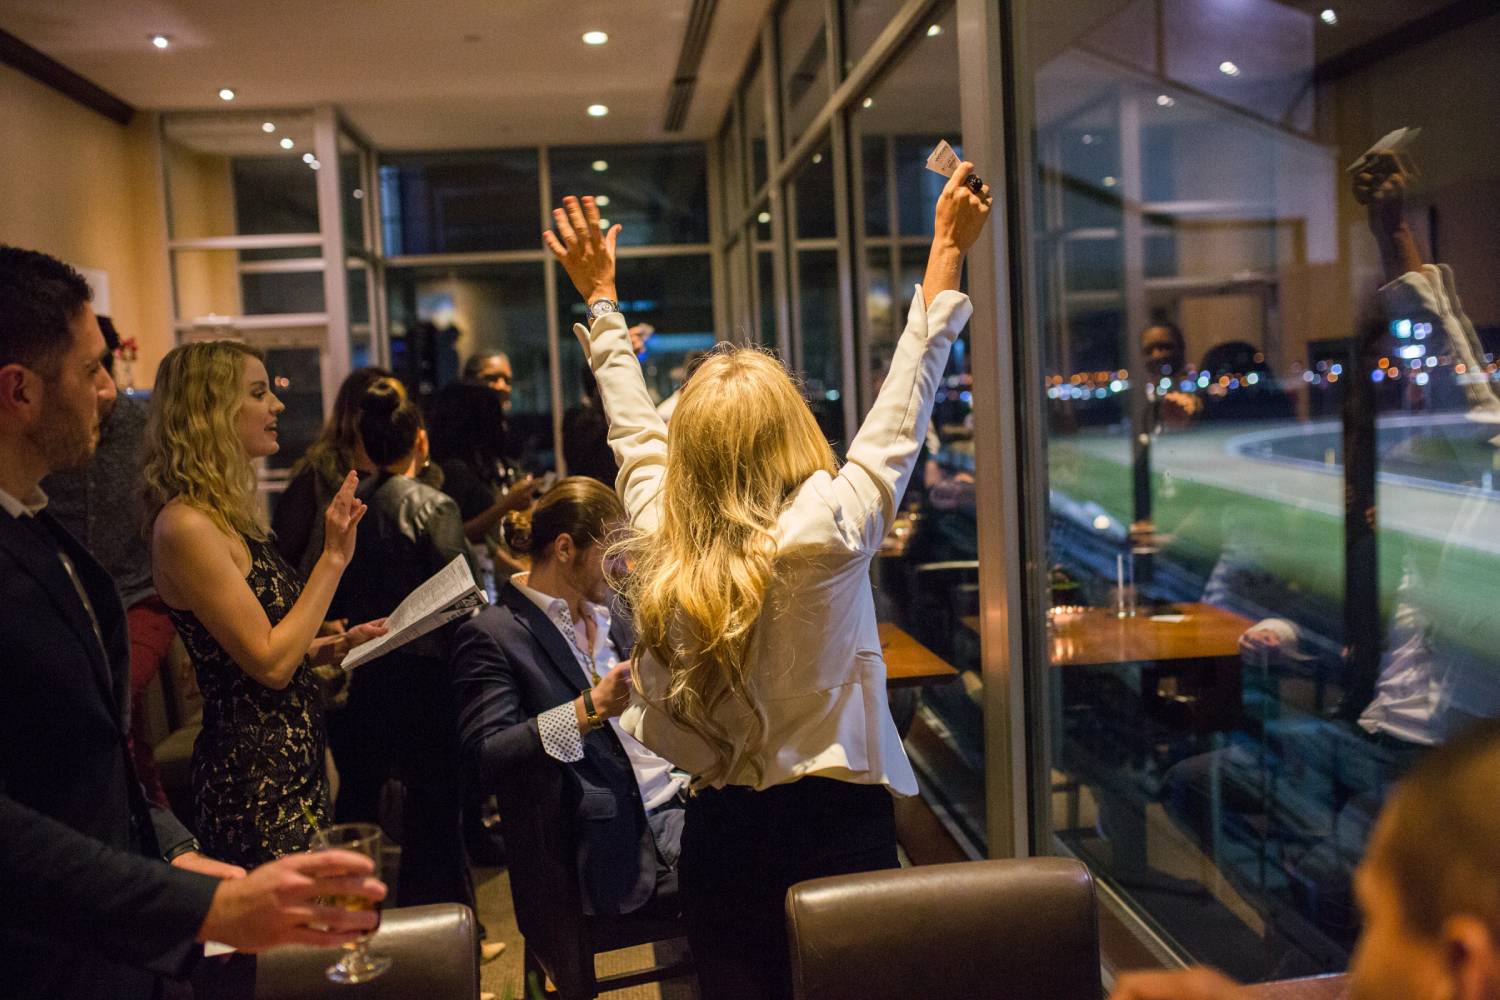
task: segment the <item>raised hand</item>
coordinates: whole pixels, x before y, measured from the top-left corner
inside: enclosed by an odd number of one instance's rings
[[[353,943],[358,936],[377,927],[379,915],[375,910],[352,911],[319,903],[321,897],[358,896],[378,903],[386,894],[386,886],[373,876],[374,864],[370,858],[347,851],[323,851],[288,856],[255,869],[243,878],[226,879],[219,884],[198,935],[200,941],[216,940],[245,952],[258,952],[278,945],[296,943],[328,948]]]
[[[990,213],[992,200],[988,185],[983,185],[977,194],[968,187],[966,181],[973,172],[973,164],[965,160],[949,179],[937,201],[934,235],[923,285],[924,300],[928,306],[941,291],[958,289],[963,257],[976,241]]]
[[[622,228],[618,223],[606,233],[601,231],[599,210],[593,196],[586,196],[581,200],[573,196],[564,197],[563,208],[553,210],[556,232],[548,231],[543,234],[543,242],[562,265],[575,287],[586,302],[591,303],[601,298],[618,299],[615,287],[615,260],[617,240]]]
[[[938,199],[935,212],[934,246],[942,245],[954,247],[961,253],[966,253],[975,243],[989,216],[993,200],[988,185],[982,185],[979,194],[970,189],[966,182],[974,168],[972,162],[964,161],[949,179]]]
[[[351,470],[330,503],[325,515],[324,553],[333,557],[346,567],[354,552],[358,525],[367,510],[367,506],[353,495],[359,480],[357,473]]]
[[[1411,184],[1411,175],[1399,156],[1391,152],[1382,150],[1375,153],[1355,176],[1353,182],[1353,192],[1356,202],[1367,209],[1370,228],[1377,238],[1385,237],[1397,231],[1404,222],[1405,199]]]
[[[601,718],[611,718],[620,716],[629,705],[630,691],[632,684],[633,659],[619,663],[606,674],[592,690],[591,695],[596,709]]]

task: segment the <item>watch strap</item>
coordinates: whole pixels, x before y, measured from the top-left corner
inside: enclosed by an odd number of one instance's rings
[[[588,303],[586,309],[590,323],[607,314],[619,312],[618,304],[612,299],[601,297]]]
[[[590,731],[600,728],[603,724],[603,720],[598,713],[593,701],[590,689],[586,689],[581,692],[586,721]]]

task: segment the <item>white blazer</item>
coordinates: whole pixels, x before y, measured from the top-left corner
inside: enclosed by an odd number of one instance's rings
[[[953,341],[973,311],[967,295],[944,290],[925,311],[920,285],[878,399],[849,447],[845,466],[834,477],[820,470],[802,484],[778,520],[778,567],[749,648],[756,686],[767,716],[760,778],[742,754],[723,783],[762,789],[810,775],[885,786],[899,795],[915,795],[918,786],[888,708],[884,664],[868,567],[888,529],[914,467]],[[620,467],[617,487],[633,526],[650,532],[658,524],[669,432],[651,402],[621,315],[608,314],[574,332],[585,339],[609,425],[608,438]],[[706,741],[675,724],[658,706],[670,679],[665,667],[643,651],[636,673],[645,697],[636,691],[620,722],[640,742],[691,773],[702,774],[716,759]],[[720,706],[715,718],[728,732],[748,735],[746,708],[730,699]]]

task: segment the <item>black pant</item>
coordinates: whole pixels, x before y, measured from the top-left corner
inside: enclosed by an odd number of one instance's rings
[[[474,891],[461,829],[458,745],[447,698],[448,668],[445,661],[396,653],[357,669],[352,679],[348,706],[330,715],[328,734],[342,782],[334,813],[339,822],[384,822],[402,847],[399,881],[394,888],[397,906],[456,901],[474,907]],[[382,802],[382,793],[392,779],[400,783],[399,821]]]
[[[741,785],[707,790],[688,800],[679,875],[689,936],[704,1000],[777,1000],[792,996],[784,901],[787,890],[797,882],[818,877],[898,867],[892,796],[882,785],[861,785],[814,776],[757,792]]]

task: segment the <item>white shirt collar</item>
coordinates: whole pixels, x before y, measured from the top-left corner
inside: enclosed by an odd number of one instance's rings
[[[510,577],[511,583],[524,595],[548,615],[549,619],[556,621],[558,608],[566,609],[567,603],[564,599],[544,593],[528,586],[529,572],[519,572]],[[583,608],[594,618],[601,631],[607,634],[611,621],[611,615],[609,607],[584,600]]]
[[[32,517],[36,515],[47,506],[48,498],[39,485],[27,500],[19,500],[4,490],[0,488],[0,507],[12,517],[19,518],[23,516]]]

